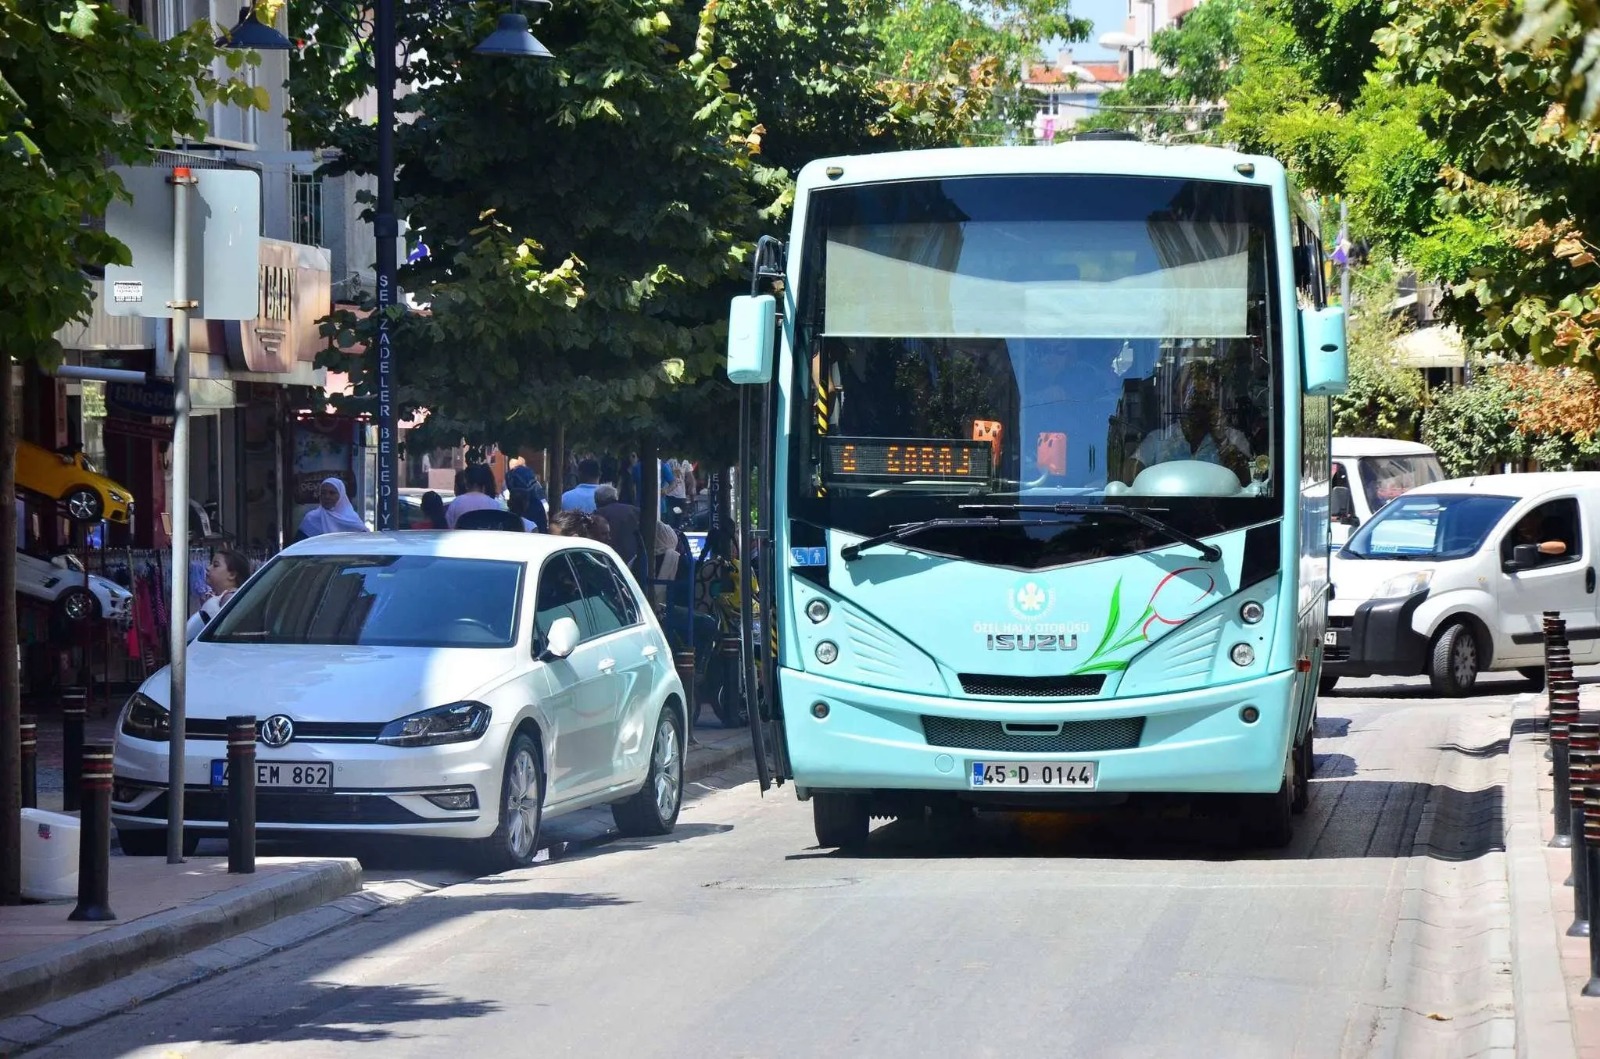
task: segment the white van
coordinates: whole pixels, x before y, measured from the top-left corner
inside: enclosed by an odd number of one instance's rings
[[[1565,618],[1575,663],[1600,661],[1600,597],[1596,593],[1596,557],[1600,550],[1600,472],[1485,475],[1440,482],[1411,491],[1393,500],[1359,528],[1331,559],[1331,591],[1320,681],[1325,692],[1343,675],[1428,675],[1436,692],[1453,696],[1467,693],[1482,670],[1515,670],[1543,686],[1542,614],[1556,610]]]
[[[1389,501],[1411,489],[1443,480],[1445,476],[1434,450],[1420,443],[1361,437],[1333,437],[1332,442],[1332,487],[1345,486],[1349,491],[1350,503],[1330,511],[1330,542],[1334,550],[1342,546],[1358,526],[1366,522]]]

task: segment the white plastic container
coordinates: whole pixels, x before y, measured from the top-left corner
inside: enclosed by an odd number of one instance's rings
[[[21,888],[23,898],[30,900],[65,900],[77,897],[80,841],[80,820],[74,816],[34,809],[25,808],[21,810],[22,838]]]

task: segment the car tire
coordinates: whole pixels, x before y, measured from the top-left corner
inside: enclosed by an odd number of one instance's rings
[[[1546,686],[1546,670],[1541,667],[1531,667],[1529,668],[1520,668],[1516,671],[1527,680],[1532,686],[1531,690],[1536,692],[1544,690]]]
[[[100,617],[100,603],[89,589],[78,586],[67,588],[57,599],[55,605],[62,619],[73,624],[95,620]]]
[[[669,706],[661,711],[653,741],[649,769],[643,786],[627,800],[612,804],[613,819],[619,831],[627,837],[659,836],[672,833],[681,809],[684,780],[684,742],[679,713]]]
[[[513,737],[507,752],[499,795],[498,824],[493,835],[482,841],[481,856],[484,867],[493,872],[518,869],[532,865],[539,851],[542,822],[542,806],[545,790],[542,756],[537,742],[525,731],[518,731]]]
[[[117,829],[118,844],[123,854],[130,857],[146,857],[165,856],[167,851],[167,829],[159,828]],[[185,831],[182,842],[182,854],[187,857],[194,855],[198,847],[199,835]]]
[[[1449,697],[1459,697],[1469,694],[1477,681],[1479,662],[1477,642],[1470,629],[1465,624],[1454,624],[1445,629],[1435,643],[1431,655],[1428,673],[1432,687],[1438,694]]]
[[[867,842],[870,822],[868,801],[864,796],[849,794],[819,794],[812,795],[815,836],[819,847],[840,849],[849,853],[863,850]]]
[[[1328,695],[1335,689],[1340,679],[1338,675],[1324,672],[1319,676],[1318,683],[1318,695]]]
[[[104,515],[105,505],[104,500],[98,491],[88,486],[78,486],[70,490],[61,498],[61,502],[66,509],[70,518],[77,522],[91,523],[100,522]]]

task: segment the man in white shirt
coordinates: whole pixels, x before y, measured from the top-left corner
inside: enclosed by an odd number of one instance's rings
[[[1244,434],[1226,422],[1221,411],[1216,381],[1211,371],[1201,364],[1189,363],[1181,371],[1178,386],[1179,407],[1176,420],[1146,435],[1134,456],[1128,480],[1144,469],[1159,463],[1182,460],[1200,461],[1227,467],[1240,475],[1241,483],[1249,480],[1250,445]]]
[[[476,464],[466,469],[464,483],[466,491],[452,500],[445,512],[447,528],[454,529],[460,517],[471,511],[491,509],[496,510],[506,510],[505,506],[494,496],[496,485],[493,473],[488,464]]]

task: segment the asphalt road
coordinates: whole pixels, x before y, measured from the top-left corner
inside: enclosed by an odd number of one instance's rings
[[[763,797],[742,775],[725,776],[686,808],[678,832],[665,842],[610,841],[509,876],[463,880],[337,932],[56,1040],[40,1054],[107,1057],[276,1056],[637,1056],[1108,1056],[1261,1057],[1371,1055],[1393,1041],[1398,1019],[1428,1017],[1405,974],[1415,933],[1404,909],[1422,863],[1468,863],[1499,848],[1494,828],[1468,826],[1497,813],[1500,791],[1449,787],[1457,763],[1487,760],[1523,681],[1489,676],[1472,699],[1434,700],[1417,682],[1351,681],[1321,703],[1312,807],[1285,852],[1243,855],[1230,847],[1227,821],[1191,815],[982,815],[963,825],[900,821],[879,826],[863,857],[814,849],[809,810],[786,790]],[[1424,816],[1433,821],[1427,847],[1416,846]]]

